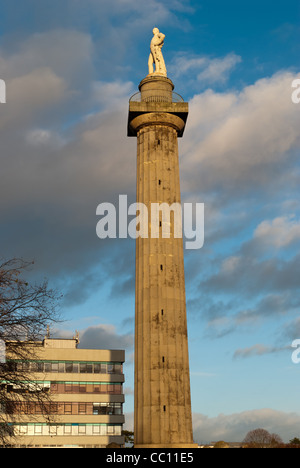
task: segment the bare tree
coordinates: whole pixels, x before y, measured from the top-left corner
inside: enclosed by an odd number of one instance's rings
[[[248,433],[243,441],[243,444],[250,448],[272,448],[277,446],[277,445],[282,443],[280,436],[276,434],[271,434],[263,428],[259,428],[248,432]]]
[[[48,325],[59,320],[57,308],[59,296],[56,292],[48,288],[47,280],[39,284],[30,284],[26,279],[26,274],[33,263],[15,258],[0,264],[0,340],[2,347],[5,342],[5,359],[0,360],[0,442],[3,447],[14,434],[12,421],[19,420],[25,414],[34,414],[38,405],[39,411],[49,420],[51,413],[51,404],[49,392],[41,385],[32,381],[30,364],[35,358],[36,342],[42,338]]]
[[[281,444],[283,444],[283,440],[281,438],[278,434],[272,433],[271,435],[271,439],[270,444],[271,448],[274,448]]]

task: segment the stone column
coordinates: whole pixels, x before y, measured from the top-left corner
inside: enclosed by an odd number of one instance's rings
[[[148,238],[138,238],[136,242],[136,300],[135,323],[135,424],[134,428],[135,448],[175,448],[196,447],[193,443],[191,409],[189,366],[184,271],[183,240],[175,235],[175,215],[171,212],[169,220],[160,216],[158,226],[158,238],[151,237],[151,203],[164,203],[171,207],[173,203],[181,204],[177,137],[183,134],[188,111],[187,103],[172,103],[173,83],[169,78],[157,76],[148,76],[140,84],[141,102],[130,102],[128,132],[129,136],[137,136],[137,202],[143,203],[148,209],[149,220],[148,227]],[[170,237],[164,237],[170,228]]]

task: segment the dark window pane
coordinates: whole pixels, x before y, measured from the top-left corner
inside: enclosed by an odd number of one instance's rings
[[[86,393],[87,389],[86,386],[87,388],[86,384],[80,384],[79,387],[79,392],[82,393]]]
[[[69,362],[65,363],[65,369],[66,373],[71,373],[73,370],[73,364],[72,362]]]
[[[78,408],[79,406],[79,414],[86,414],[86,404],[84,403],[79,403]]]

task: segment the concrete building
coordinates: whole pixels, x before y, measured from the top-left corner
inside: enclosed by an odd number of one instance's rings
[[[7,420],[11,422],[16,438],[11,440],[11,445],[19,447],[54,447],[105,448],[109,444],[124,445],[124,438],[122,434],[122,428],[124,421],[123,408],[124,399],[123,388],[124,376],[122,367],[125,359],[124,351],[116,350],[100,350],[78,349],[78,339],[51,339],[47,336],[43,341],[26,344],[34,347],[34,359],[23,361],[17,360],[13,353],[7,356],[10,367],[13,365],[30,375],[28,382],[28,392],[40,388],[41,391],[48,392],[50,397],[49,408],[50,417],[49,422],[42,413],[41,406],[37,399],[35,403],[34,392],[29,401],[19,394],[12,415],[7,414]],[[6,392],[20,392],[17,382],[12,385],[6,385]]]
[[[186,310],[183,246],[183,240],[175,235],[177,227],[172,214],[167,221],[161,214],[158,223],[158,237],[153,236],[153,222],[149,222],[147,235],[138,237],[136,241],[136,301],[135,324],[135,414],[134,427],[135,447],[142,448],[197,448],[193,442]],[[128,136],[137,137],[137,202],[147,207],[149,217],[154,204],[166,204],[169,208],[174,203],[181,203],[177,137],[182,137],[188,113],[188,104],[173,92],[174,86],[170,79],[158,73],[150,73],[139,85],[140,92],[131,99],[129,105]],[[170,229],[170,237],[163,235]],[[153,34],[158,34],[156,28]]]

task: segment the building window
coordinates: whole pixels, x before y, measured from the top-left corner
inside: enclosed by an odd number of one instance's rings
[[[86,433],[86,425],[82,425],[84,424],[78,426],[78,434],[83,435],[87,434]]]
[[[102,385],[100,384],[96,384],[95,382],[94,387],[94,392],[92,393],[101,393],[101,389]],[[106,388],[106,385],[105,386]]]
[[[104,362],[78,362],[68,361],[64,362],[54,361],[29,361],[25,362],[17,361],[11,361],[7,364],[9,364],[12,370],[23,371],[28,371],[42,373],[58,373],[87,373],[91,374],[96,373],[96,374],[103,373],[122,373],[122,363]]]
[[[93,435],[100,435],[100,425],[93,425],[92,430]]]
[[[86,404],[84,403],[79,403],[78,408],[78,413],[81,414],[86,414]]]
[[[37,435],[42,435],[42,425],[35,425],[34,428],[34,434]]]
[[[49,424],[31,423],[29,424],[18,425],[13,425],[15,429],[15,433],[19,435],[40,436],[69,436],[80,435],[85,436],[94,435],[98,436],[115,435],[121,435],[122,431],[122,424],[115,425],[111,424],[73,424],[69,423],[63,424]]]
[[[65,393],[72,393],[72,383],[65,383]]]
[[[58,390],[58,384],[55,382],[51,382],[51,392],[56,393]]]
[[[72,373],[73,371],[73,364],[72,362],[69,362],[65,363],[65,372],[68,373]]]
[[[114,373],[121,374],[122,372],[122,365],[120,364],[115,364],[114,367]]]
[[[19,427],[19,433],[20,435],[24,435],[27,434],[27,425],[22,425],[20,426]]]
[[[64,434],[67,435],[71,435],[72,433],[72,425],[70,424],[65,424],[64,427]]]
[[[55,425],[50,425],[49,428],[49,435],[57,435],[57,426]]]
[[[53,414],[58,414],[58,404],[56,403],[51,403],[50,406],[50,413]]]
[[[82,393],[86,393],[87,391],[87,385],[82,383],[83,384],[79,384],[79,392]]]
[[[109,393],[114,394],[122,394],[122,383],[118,382],[114,383],[98,382],[75,382],[77,381],[69,382],[58,381],[46,382],[32,381],[31,384],[34,389],[38,388],[40,391],[51,390],[51,393],[56,394],[70,393],[74,394],[78,393],[101,394]]]
[[[101,406],[101,403],[93,403],[93,414],[95,415],[106,414],[105,412],[105,408]]]
[[[65,406],[64,410],[64,414],[72,414],[72,404],[70,403],[66,403]]]
[[[107,428],[107,434],[110,435],[114,434],[114,426],[109,425]]]

